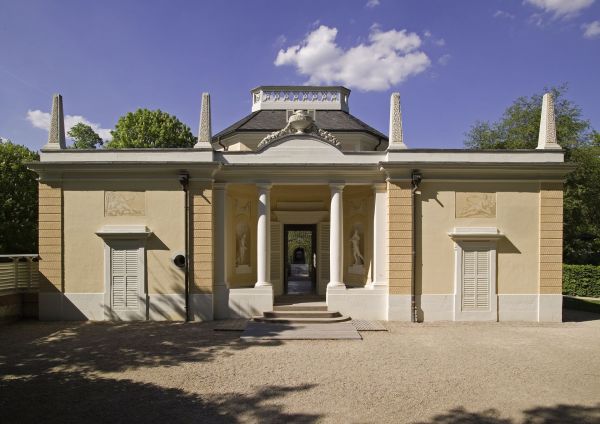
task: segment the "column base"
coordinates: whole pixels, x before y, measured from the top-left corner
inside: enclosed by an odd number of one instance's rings
[[[256,282],[254,286],[255,288],[266,287],[272,287],[272,284],[269,282]]]
[[[387,289],[388,287],[388,283],[386,282],[369,282],[371,283],[367,283],[365,286],[366,289]]]
[[[266,311],[271,311],[273,308],[273,289],[271,285],[252,288],[229,289],[229,297],[228,302],[229,318],[250,318],[261,314]]]

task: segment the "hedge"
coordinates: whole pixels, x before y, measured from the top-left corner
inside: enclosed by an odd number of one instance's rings
[[[600,297],[600,266],[590,265],[575,265],[563,264],[563,294],[565,295],[589,297]]]

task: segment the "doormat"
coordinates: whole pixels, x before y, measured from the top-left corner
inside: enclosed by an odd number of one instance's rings
[[[213,329],[215,331],[244,331],[248,323],[248,319],[233,319],[229,320],[226,320],[218,322]]]
[[[379,321],[361,320],[354,320],[354,318],[351,322],[358,331],[388,331],[386,327]]]

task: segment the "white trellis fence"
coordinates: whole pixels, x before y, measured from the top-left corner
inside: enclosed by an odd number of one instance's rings
[[[12,292],[33,291],[37,291],[39,283],[39,278],[37,254],[9,254],[7,255],[0,255],[0,294]]]

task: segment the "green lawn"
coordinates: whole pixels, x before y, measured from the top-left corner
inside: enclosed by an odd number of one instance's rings
[[[596,299],[587,299],[568,297],[564,296],[563,299],[563,307],[569,309],[579,310],[591,312],[598,313],[600,314],[600,298]]]

